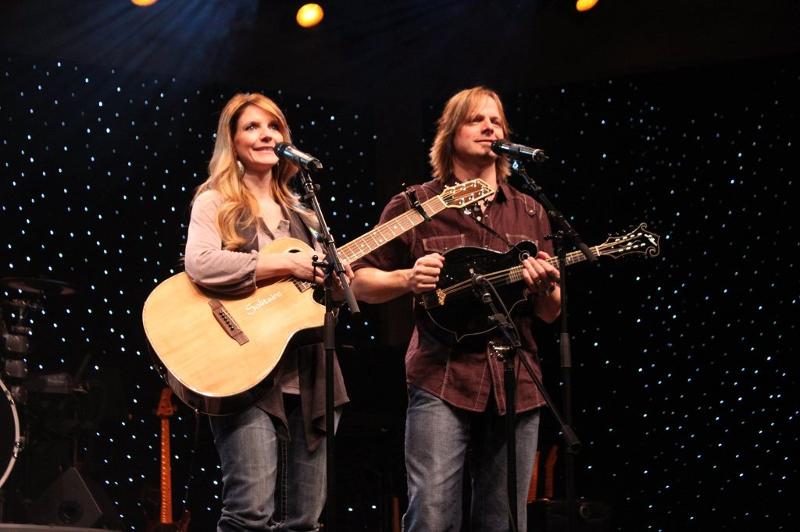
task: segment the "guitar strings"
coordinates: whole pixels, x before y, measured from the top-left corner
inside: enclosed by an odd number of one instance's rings
[[[500,270],[486,275],[483,277],[497,285],[503,285],[512,283],[521,279],[522,266],[518,265],[504,270]],[[472,284],[472,280],[465,280],[440,290],[447,295],[455,294],[470,288]],[[610,243],[605,243],[594,247],[595,254],[599,255],[601,251],[618,246],[622,243],[626,242],[630,239],[623,239]],[[573,259],[582,255],[581,251],[576,251],[567,254],[566,259],[567,265],[575,261]],[[546,260],[552,265],[557,265],[558,261],[558,257],[552,257]]]
[[[406,231],[405,223],[409,223],[412,228],[423,221],[422,215],[412,208],[396,218],[374,228],[365,234],[336,250],[347,260],[352,261],[365,255],[364,248],[374,249],[396,237]],[[421,206],[428,215],[434,215],[453,202],[454,198],[463,193],[463,187],[454,186],[446,189],[440,194],[422,203]],[[311,282],[287,277],[286,279],[291,279],[294,285],[302,292],[311,288],[315,284]],[[402,230],[399,234],[391,228],[391,224],[399,225]],[[442,205],[438,210],[434,205],[437,201],[441,201]],[[366,241],[371,238],[373,242],[372,247]],[[386,235],[388,229],[389,236]],[[468,195],[467,199],[472,198]]]

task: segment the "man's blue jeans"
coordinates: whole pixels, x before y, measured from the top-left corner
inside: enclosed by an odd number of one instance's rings
[[[460,532],[462,516],[462,493],[464,466],[469,466],[472,491],[470,507],[471,530],[478,532],[501,532],[509,530],[505,419],[492,410],[482,413],[474,413],[456,408],[428,393],[412,386],[409,390],[409,402],[406,421],[405,450],[408,487],[409,507],[403,518],[403,530],[407,532]],[[518,414],[516,428],[518,527],[519,532],[526,531],[526,502],[538,440],[539,411],[535,410]]]
[[[294,398],[286,402],[291,441],[280,446],[272,418],[262,410],[254,406],[237,415],[209,418],[223,473],[223,507],[217,530],[221,532],[254,530],[274,532],[319,530],[318,519],[324,507],[326,491],[326,447],[324,439],[313,453],[308,453],[299,399]],[[276,483],[283,498],[282,503],[285,515],[276,515],[275,497]],[[283,474],[278,478],[280,460],[284,461]]]

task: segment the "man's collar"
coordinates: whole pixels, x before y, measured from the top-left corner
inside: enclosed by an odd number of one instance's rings
[[[496,192],[493,201],[498,202],[504,202],[508,196],[508,192],[507,187],[509,187],[507,180],[503,179],[499,180]]]

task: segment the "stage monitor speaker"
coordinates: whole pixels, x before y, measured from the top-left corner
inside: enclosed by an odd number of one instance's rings
[[[545,499],[534,501],[528,505],[528,529],[546,532],[563,532],[568,529],[565,500],[549,500]],[[611,513],[609,506],[601,502],[579,499],[577,503],[578,507],[578,515],[576,521],[577,529],[573,532],[607,532],[611,530],[611,525],[610,521]]]
[[[107,496],[98,485],[87,478],[74,466],[65,471],[45,490],[33,504],[32,513],[33,520],[38,524],[57,525],[67,525],[75,527],[90,527],[100,524],[116,525],[117,521],[113,512],[113,506]]]

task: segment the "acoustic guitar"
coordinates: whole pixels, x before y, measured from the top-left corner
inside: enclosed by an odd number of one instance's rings
[[[476,292],[476,283],[481,280],[492,284],[509,312],[526,299],[522,274],[522,260],[537,254],[537,246],[531,241],[522,241],[507,253],[467,246],[454,248],[446,252],[444,266],[440,273],[436,289],[419,295],[416,299],[417,303],[427,314],[437,336],[447,343],[457,343],[468,337],[484,335],[498,326],[490,319],[487,305],[480,301]],[[659,236],[647,230],[642,222],[637,228],[627,234],[609,237],[605,243],[590,248],[596,257],[605,256],[615,258],[630,254],[640,254],[651,257],[660,254]],[[580,250],[566,254],[566,266],[587,260]],[[558,257],[552,257],[547,261],[554,266],[558,267]]]
[[[324,305],[315,299],[311,283],[289,277],[259,284],[254,292],[244,297],[214,296],[193,283],[186,273],[179,273],[160,283],[145,300],[142,318],[146,336],[155,354],[161,374],[178,397],[193,409],[212,415],[232,414],[247,407],[262,396],[283,353],[294,346],[320,341],[325,311]],[[484,181],[476,179],[447,187],[444,191],[338,249],[341,259],[353,262],[447,208],[462,208],[494,193]],[[289,253],[312,249],[304,242],[290,238],[274,240],[259,253]]]

